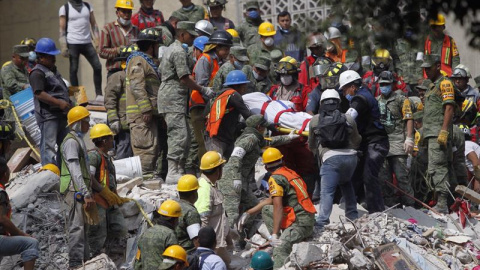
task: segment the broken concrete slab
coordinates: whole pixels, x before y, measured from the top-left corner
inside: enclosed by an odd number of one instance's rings
[[[117,268],[115,264],[107,255],[102,253],[94,258],[93,258],[85,263],[83,267],[79,269],[88,270],[117,270]]]
[[[406,220],[410,219],[414,219],[417,221],[417,225],[428,227],[434,227],[438,225],[442,226],[446,226],[437,220],[433,218],[427,214],[421,211],[411,207],[406,207],[403,209],[397,208],[389,210],[389,214],[399,219]]]
[[[127,183],[119,184],[117,187],[117,191],[120,196],[124,196],[136,186],[140,185],[143,183],[143,179],[141,177],[137,177],[126,182]]]
[[[464,198],[468,199],[472,202],[478,204],[480,204],[480,194],[469,188],[462,185],[457,185],[454,191],[460,194],[464,194]]]
[[[44,193],[50,192],[58,190],[59,180],[59,176],[50,171],[42,171],[36,173],[25,176],[20,176],[11,181],[8,187],[7,186],[7,191],[10,197],[12,206],[16,209],[24,208],[36,201],[39,194]]]
[[[300,242],[302,243],[295,244],[293,245],[291,254],[290,255],[291,261],[295,262],[298,266],[303,267],[307,267],[313,262],[321,259],[321,254],[323,253],[321,249],[321,248],[316,245],[306,242]]]

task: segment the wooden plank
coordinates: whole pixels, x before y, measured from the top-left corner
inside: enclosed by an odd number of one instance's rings
[[[480,204],[480,194],[471,189],[468,188],[462,185],[457,185],[455,189],[455,191],[461,195],[465,193],[464,198],[468,199],[472,202],[478,204]]]

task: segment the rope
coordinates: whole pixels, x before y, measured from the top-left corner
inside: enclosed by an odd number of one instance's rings
[[[133,199],[130,199],[135,202],[136,205],[139,209],[145,219],[150,226],[153,227],[154,225],[148,217],[148,216],[141,205],[140,204],[137,200]]]

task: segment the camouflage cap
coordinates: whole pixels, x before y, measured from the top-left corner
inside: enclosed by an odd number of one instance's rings
[[[198,34],[195,30],[195,23],[190,21],[181,21],[177,23],[177,29],[180,30],[185,30],[189,33],[194,36],[198,36]]]
[[[171,17],[175,17],[176,18],[180,21],[187,21],[189,20],[188,16],[182,13],[177,10],[172,13]]]
[[[413,114],[413,120],[418,120],[422,119],[424,115],[424,111],[422,110],[423,111],[418,111]]]
[[[245,47],[239,46],[234,46],[230,48],[230,54],[231,54],[237,59],[240,61],[245,62],[249,61],[249,57],[247,55],[247,50]]]
[[[270,52],[271,61],[275,63],[278,63],[283,57],[283,53],[282,51],[278,49],[275,49]]]
[[[269,70],[270,68],[271,63],[271,59],[267,57],[261,56],[260,56],[254,64],[253,66],[259,68],[263,70]]]
[[[247,10],[251,9],[255,9],[259,10],[260,8],[259,2],[256,0],[251,0],[253,1],[248,1],[245,5],[245,10],[249,11]]]
[[[436,54],[430,54],[428,55],[424,55],[423,62],[421,66],[421,68],[428,68],[436,64],[436,63],[440,63],[440,55]]]
[[[247,117],[246,123],[247,127],[252,127],[254,128],[260,125],[264,127],[268,126],[268,122],[266,121],[262,115],[253,115],[248,118]]]
[[[13,47],[13,54],[19,55],[21,57],[28,57],[29,55],[29,46],[25,45],[16,45],[14,46]]]
[[[423,80],[422,84],[420,84],[414,87],[417,88],[415,89],[427,91],[429,86],[431,83],[431,81],[427,79],[426,79],[424,80]]]
[[[480,75],[474,78],[475,84],[476,82],[475,88],[480,88]]]

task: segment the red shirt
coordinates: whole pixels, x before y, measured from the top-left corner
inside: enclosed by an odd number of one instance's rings
[[[153,10],[152,14],[148,14],[142,9],[140,9],[137,13],[132,16],[131,20],[132,24],[138,27],[140,31],[144,29],[154,27],[160,25],[164,22],[164,18],[162,12],[158,10]]]
[[[300,84],[307,86],[308,86],[312,89],[316,88],[318,86],[319,82],[318,78],[312,75],[309,80],[309,71],[314,63],[316,59],[312,56],[308,56],[301,64],[300,67],[300,71],[298,80]],[[308,71],[307,68],[307,62],[308,64]]]

